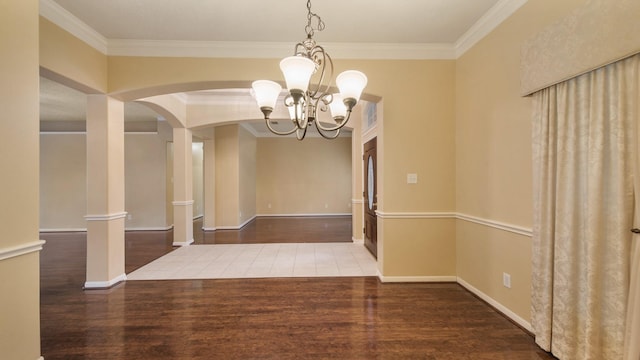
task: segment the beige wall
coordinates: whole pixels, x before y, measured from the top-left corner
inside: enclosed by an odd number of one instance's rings
[[[330,141],[320,138],[305,138],[303,142],[292,138],[281,138],[270,137],[258,139],[256,204],[258,214],[267,215],[351,214],[350,204],[352,196],[351,179],[351,137],[339,138]]]
[[[243,224],[247,221],[252,219],[256,214],[256,164],[257,138],[240,125],[238,134],[239,138],[238,156],[239,160],[239,224]]]
[[[192,169],[193,173],[192,179],[193,183],[192,187],[194,204],[193,205],[193,214],[194,218],[203,215],[204,207],[204,190],[203,186],[204,174],[204,159],[203,142],[194,142],[192,146],[193,150],[192,155]]]
[[[241,126],[234,124],[216,127],[215,134],[215,172],[216,228],[237,228],[253,218],[256,214],[255,200],[256,196],[256,138]]]
[[[170,224],[165,223],[166,186],[166,142],[171,139],[171,130],[165,122],[159,122],[159,134],[125,134],[125,210],[128,214],[125,226],[127,230],[144,229],[160,229],[167,228]]]
[[[560,1],[529,1],[501,25],[456,61],[456,212],[477,218],[513,225],[530,229],[532,220],[531,104],[530,98],[520,98],[520,50],[524,42],[547,25],[559,19],[585,1],[581,0]],[[505,306],[526,321],[530,321],[531,237],[461,220],[457,220],[457,276]],[[511,274],[511,290],[502,286],[502,272]]]
[[[106,92],[108,85],[107,56],[101,53],[80,40],[44,18],[40,17],[39,22],[39,28],[40,40],[39,44],[40,52],[40,65],[44,71],[43,75],[78,90],[88,93]]]
[[[83,132],[76,134],[40,134],[40,230],[86,230],[86,222],[84,218],[87,214],[86,207],[87,203],[86,190],[86,136]]]
[[[0,239],[0,347],[3,359],[37,359],[40,355],[39,285],[38,218],[39,188],[38,184],[39,164],[38,135],[39,131],[38,114],[39,110],[38,33],[38,0],[21,1],[1,1],[2,19],[0,23],[0,99],[3,119],[0,123],[0,132],[3,138],[0,142],[0,167],[2,171],[0,193],[0,217],[2,224]]]
[[[234,228],[240,226],[239,219],[239,167],[238,154],[239,150],[238,131],[238,125],[218,126],[215,131],[215,176],[216,190],[215,194],[216,202],[216,228]]]
[[[40,177],[40,229],[57,231],[68,230],[86,230],[87,223],[84,217],[87,213],[86,190],[86,134],[49,133],[40,135],[41,168]],[[172,224],[166,222],[166,173],[167,143],[171,138],[171,130],[166,122],[159,122],[157,134],[125,134],[125,209],[131,217],[125,221],[126,230],[147,229],[164,229]]]

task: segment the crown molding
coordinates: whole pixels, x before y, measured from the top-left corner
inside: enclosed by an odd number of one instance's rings
[[[109,40],[58,4],[52,0],[39,0],[39,11],[40,15],[52,22],[102,53],[107,54]]]
[[[293,49],[292,43],[272,42],[235,42],[213,41],[171,41],[147,40],[107,39],[52,0],[40,0],[40,14],[57,25],[104,54],[111,56],[189,57],[226,58],[281,58],[290,54]],[[325,43],[324,47],[330,50],[331,56],[335,59],[373,59],[398,60],[457,59],[493,30],[524,4],[528,0],[500,0],[486,13],[464,34],[453,44],[441,43]]]
[[[108,49],[106,54],[110,56],[140,56],[163,57],[195,57],[218,58],[281,58],[290,54],[293,48],[292,43],[268,42],[244,42],[222,41],[190,41],[146,40],[110,39],[108,42]]]
[[[455,52],[455,58],[458,58],[480,41],[528,1],[529,0],[500,0],[491,8],[466,32],[454,43]]]

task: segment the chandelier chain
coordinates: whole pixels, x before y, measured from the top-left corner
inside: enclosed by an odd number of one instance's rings
[[[316,14],[311,11],[311,1],[307,0],[307,11],[308,9],[307,19],[308,21],[305,27],[305,31],[308,38],[312,38],[315,32],[315,30],[320,31],[324,30],[325,24],[318,14]],[[312,24],[314,19],[316,20],[316,24]]]

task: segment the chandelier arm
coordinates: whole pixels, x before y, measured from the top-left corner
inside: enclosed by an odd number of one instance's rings
[[[296,131],[296,136],[297,140],[301,141],[302,140],[305,138],[307,130],[307,127],[306,127],[302,129],[295,129]]]
[[[276,130],[275,129],[271,127],[270,121],[269,119],[265,119],[265,121],[266,125],[271,132],[277,135],[289,135],[299,129],[295,126],[294,127],[292,130],[288,131],[284,131],[284,132]]]
[[[327,131],[334,131],[338,130],[342,128],[346,125],[350,118],[351,112],[349,109],[347,112],[347,117],[338,124],[336,126],[330,127],[325,127],[318,121],[315,122],[316,127],[320,130]]]
[[[324,130],[323,130],[317,126],[318,122],[316,122],[316,127],[318,131],[319,134],[324,138],[330,140],[334,139],[338,137],[340,133],[340,129],[333,130],[336,132],[332,135],[326,135]],[[326,131],[329,132],[331,131]]]

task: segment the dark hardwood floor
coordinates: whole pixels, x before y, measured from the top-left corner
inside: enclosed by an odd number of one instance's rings
[[[457,284],[382,284],[375,278],[294,278],[219,280],[147,281],[126,282],[108,290],[83,291],[86,251],[84,233],[44,233],[40,236],[47,241],[41,254],[41,332],[42,354],[46,360],[65,359],[462,359],[554,359],[537,347],[530,336]],[[171,250],[172,237],[169,232],[126,232],[127,272]]]
[[[202,218],[194,221],[194,244],[224,244],[247,243],[312,243],[335,242],[352,242],[352,225],[350,216],[332,216],[328,217],[258,217],[239,230],[202,231]]]

